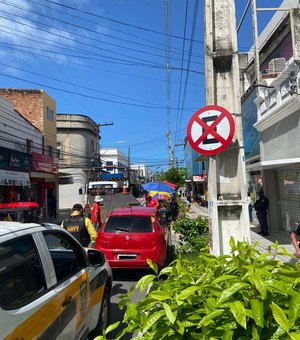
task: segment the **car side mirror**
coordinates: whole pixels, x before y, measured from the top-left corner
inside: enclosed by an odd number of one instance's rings
[[[102,266],[105,264],[105,259],[104,255],[101,251],[94,249],[89,249],[87,250],[87,254],[90,264],[95,267]]]

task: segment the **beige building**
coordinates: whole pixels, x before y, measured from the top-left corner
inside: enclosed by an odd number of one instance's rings
[[[61,174],[59,182],[59,194],[60,198],[59,209],[70,209],[76,202],[84,205],[87,203],[87,190],[88,182],[93,179],[99,177],[100,158],[99,155],[99,125],[87,116],[80,114],[57,114],[57,133],[58,153],[59,169]]]

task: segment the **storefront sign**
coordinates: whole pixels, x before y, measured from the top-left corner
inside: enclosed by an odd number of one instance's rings
[[[32,155],[30,154],[6,148],[0,147],[0,155],[1,153],[0,162],[0,167],[1,169],[14,170],[24,172],[28,172],[32,166]]]
[[[30,184],[29,177],[29,173],[14,171],[4,170],[0,170],[0,185],[5,186],[29,186]]]
[[[193,182],[204,182],[205,178],[207,177],[205,176],[193,176]]]
[[[56,173],[58,172],[58,168],[57,163],[53,157],[48,156],[34,152],[32,152],[33,160],[33,171],[45,172],[50,173]]]

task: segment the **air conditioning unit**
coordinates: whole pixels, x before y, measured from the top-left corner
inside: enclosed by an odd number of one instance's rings
[[[269,71],[269,73],[280,73],[285,70],[286,66],[286,59],[284,58],[275,58],[271,60],[268,65]]]

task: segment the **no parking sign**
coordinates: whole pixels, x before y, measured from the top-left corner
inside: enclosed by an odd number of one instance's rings
[[[208,155],[213,155],[218,153],[227,148],[233,139],[235,128],[234,120],[231,114],[223,107],[213,105],[211,106],[207,106],[195,112],[189,122],[187,129],[187,136],[189,143],[194,150],[201,154]]]

